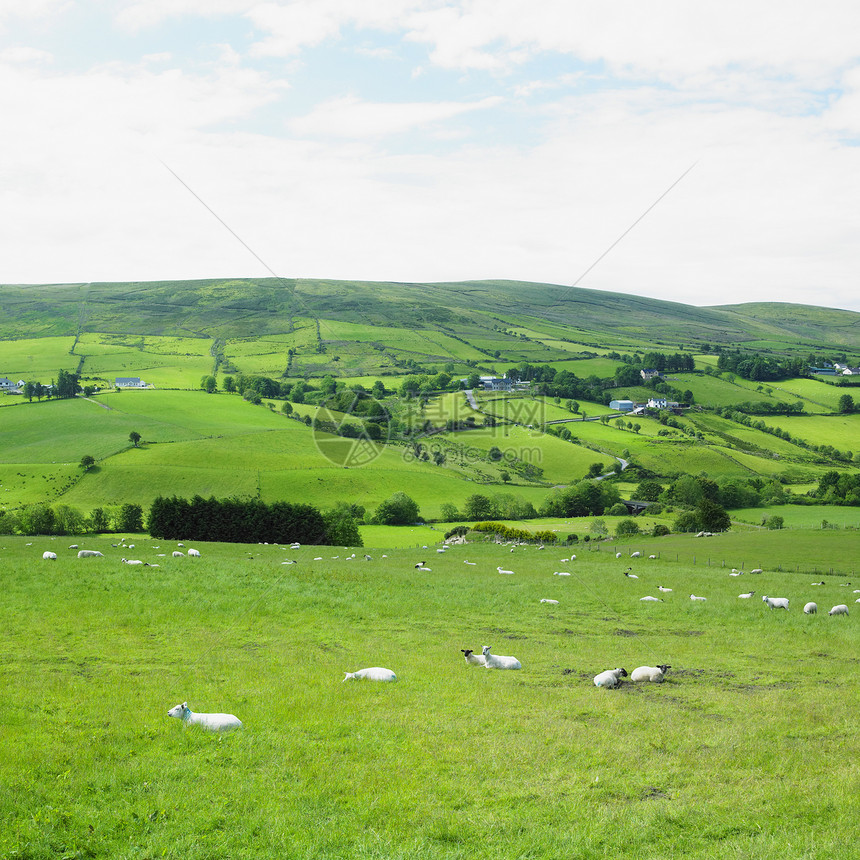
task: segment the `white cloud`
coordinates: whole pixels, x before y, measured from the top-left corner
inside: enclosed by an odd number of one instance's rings
[[[312,113],[292,121],[289,126],[295,134],[306,136],[325,136],[353,138],[380,137],[401,133],[419,127],[445,121],[474,111],[485,110],[497,106],[503,100],[499,97],[492,97],[469,103],[450,102],[432,103],[367,103],[355,97],[344,97],[325,102],[317,106]]]
[[[14,64],[47,63],[54,59],[52,53],[35,48],[23,46],[15,46],[0,51],[0,64]]]

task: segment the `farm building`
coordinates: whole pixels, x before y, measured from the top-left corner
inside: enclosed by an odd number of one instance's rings
[[[662,377],[660,371],[656,369],[640,369],[640,375],[644,381],[648,381],[652,379],[661,379]]]
[[[635,406],[634,402],[630,400],[612,400],[609,405],[609,408],[622,412],[629,412],[633,410]]]
[[[9,391],[17,387],[10,379],[4,377],[0,379],[0,391]]]
[[[130,388],[134,387],[139,388],[145,388],[146,384],[144,381],[136,377],[131,378],[121,377],[117,377],[115,380],[115,386],[119,388]]]

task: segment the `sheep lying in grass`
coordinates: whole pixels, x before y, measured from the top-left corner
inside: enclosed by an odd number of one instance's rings
[[[767,596],[763,596],[763,600],[771,610],[776,609],[782,609],[789,610],[789,598],[771,598]]]
[[[220,713],[194,713],[189,708],[186,701],[168,711],[168,716],[179,718],[187,725],[197,725],[204,729],[212,731],[226,731],[242,727],[242,723],[235,715]]]
[[[742,599],[748,599],[752,597],[755,593],[754,591],[750,591],[750,592],[739,594],[738,597]]]
[[[554,572],[553,575],[558,576],[569,576],[572,575],[568,572]]]
[[[691,601],[705,601],[708,599],[705,597],[701,596],[697,596],[691,593],[690,597]]]
[[[45,560],[57,560],[57,554],[53,552],[49,551],[45,551],[41,557]]]
[[[184,557],[184,553],[180,551],[177,550],[172,552],[172,557],[176,558],[180,557]]]
[[[658,590],[661,592],[671,592],[674,590],[673,589],[666,587],[662,586],[658,586]]]
[[[627,677],[628,674],[624,668],[617,668],[610,670],[605,670],[594,677],[594,686],[610,689],[619,687],[621,677]]]
[[[520,661],[513,657],[509,656],[494,655],[490,653],[491,647],[486,645],[481,649],[486,662],[486,667],[492,669],[512,669],[517,670],[522,668]]]
[[[817,604],[813,602],[809,602],[804,606],[803,611],[806,614],[817,614]]]
[[[660,666],[653,667],[643,666],[634,669],[630,676],[631,682],[663,682],[666,672],[671,666],[662,663]]]
[[[504,569],[499,566],[497,570],[499,574],[510,575],[514,575],[514,572],[512,570],[508,570]]]
[[[763,569],[759,568],[755,568],[750,571],[751,574],[761,574],[763,573]]]
[[[640,602],[664,602],[663,599],[654,597],[649,595],[644,597],[640,598]]]
[[[486,666],[486,658],[482,655],[477,655],[470,649],[460,649],[464,656],[466,664],[475,665]]]
[[[87,550],[80,550],[77,555],[78,558],[103,557],[103,553],[99,551]]]
[[[555,599],[551,599],[543,598],[539,601],[543,604],[545,604],[543,603],[555,605],[559,604],[559,601]]]
[[[393,681],[397,680],[395,673],[387,668],[379,667],[372,667],[359,670],[353,673],[345,672],[345,677],[343,681],[354,679],[355,680],[385,681]]]
[[[848,606],[844,604],[834,606],[829,612],[828,615],[832,616],[837,615],[849,615]]]

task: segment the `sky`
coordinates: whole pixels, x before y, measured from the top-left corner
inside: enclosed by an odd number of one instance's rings
[[[763,301],[799,303],[860,310],[860,5],[852,0],[588,0],[0,0],[0,283],[45,283],[269,276],[419,282],[506,278],[584,287],[702,305]]]

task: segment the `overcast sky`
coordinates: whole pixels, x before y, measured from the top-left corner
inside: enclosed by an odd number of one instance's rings
[[[0,0],[0,283],[27,283],[269,276],[414,281],[502,278],[568,284],[705,305],[753,301],[787,301],[860,310],[860,6],[855,0],[618,0]],[[582,274],[647,211],[647,215],[587,274]]]

